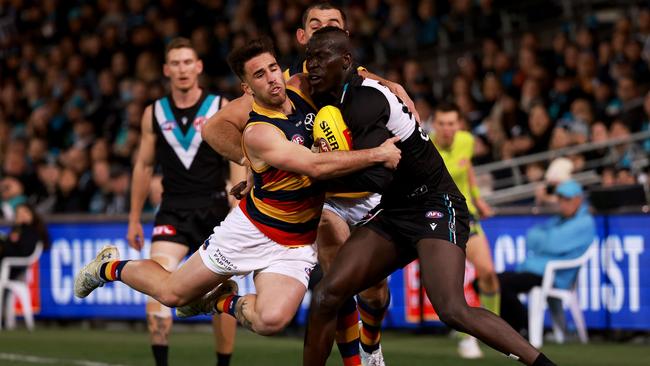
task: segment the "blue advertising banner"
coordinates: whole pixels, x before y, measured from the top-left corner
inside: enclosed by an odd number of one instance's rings
[[[91,318],[116,319],[144,319],[146,297],[121,283],[109,283],[84,299],[77,299],[73,293],[74,274],[105,245],[116,245],[124,259],[141,259],[148,255],[150,242],[146,242],[142,252],[127,247],[125,222],[106,222],[102,223],[49,224],[51,247],[42,256],[31,277],[36,315],[40,318],[86,319]],[[646,249],[646,243],[650,243],[650,216],[646,215],[597,216],[598,231],[593,243],[598,249],[578,276],[578,291],[581,305],[589,328],[650,330],[650,251]],[[393,299],[385,323],[386,327],[414,327],[437,319],[426,297],[421,294],[418,265],[416,261],[388,278]],[[526,255],[525,233],[528,228],[545,220],[545,216],[498,216],[482,222],[490,243],[497,272],[513,269]],[[241,292],[255,292],[251,277],[237,279]],[[298,323],[303,325],[310,298],[307,294],[297,316]],[[468,286],[466,296],[471,305],[476,300]],[[466,274],[466,280],[471,281],[473,272],[470,266]],[[152,225],[144,225],[145,233],[151,233]]]

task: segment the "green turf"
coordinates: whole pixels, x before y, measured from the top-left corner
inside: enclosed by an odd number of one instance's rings
[[[142,330],[83,330],[79,328],[41,328],[31,333],[23,330],[9,331],[0,331],[0,365],[35,365],[37,360],[31,362],[7,360],[7,354],[15,354],[36,356],[60,360],[54,365],[74,365],[74,360],[83,360],[122,365],[153,365],[146,332]],[[456,341],[448,337],[416,335],[388,331],[384,336],[383,346],[387,365],[394,366],[433,365],[437,366],[458,365],[518,365],[484,346],[486,357],[478,361],[461,360],[456,355]],[[545,353],[560,365],[627,365],[648,365],[648,346],[610,343],[593,343],[588,345],[571,344],[563,345],[548,344],[544,349]],[[296,337],[262,337],[239,329],[235,354],[232,365],[300,365],[302,340]],[[211,335],[204,330],[174,331],[170,356],[170,365],[214,365],[214,354]],[[341,365],[338,354],[334,351],[327,366]]]

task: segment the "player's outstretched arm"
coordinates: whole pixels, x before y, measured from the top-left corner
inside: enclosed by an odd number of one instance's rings
[[[145,110],[142,118],[141,127],[141,137],[138,152],[133,170],[132,177],[129,219],[127,234],[128,245],[140,251],[144,242],[143,229],[140,221],[142,209],[149,191],[150,183],[154,168],[156,136],[153,130],[153,120],[152,107],[150,104]]]
[[[313,153],[307,148],[287,140],[283,134],[276,128],[270,125],[262,124],[256,124],[246,129],[244,133],[244,141],[253,167],[262,167],[265,163],[278,169],[306,175],[312,178],[322,180],[340,177],[376,164],[383,164],[392,170],[396,167],[401,157],[401,151],[395,145],[399,138],[391,138],[378,147],[374,148],[354,151],[339,151],[317,154]]]
[[[235,162],[240,165],[244,164],[245,160],[241,146],[241,136],[252,109],[253,98],[245,93],[244,95],[231,101],[223,107],[209,119],[202,129],[202,137],[214,150],[227,159]]]

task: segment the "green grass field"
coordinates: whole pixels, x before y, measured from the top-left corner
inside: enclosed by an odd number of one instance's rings
[[[42,327],[31,333],[24,330],[0,331],[0,365],[33,365],[38,364],[96,366],[135,365],[153,365],[146,332],[142,330],[104,330],[73,328],[48,328]],[[433,365],[437,366],[458,365],[514,365],[518,364],[483,346],[486,358],[476,361],[461,360],[456,355],[456,343],[453,338],[442,336],[416,335],[399,332],[387,332],[384,336],[383,346],[387,365],[394,366]],[[637,345],[610,343],[592,343],[588,345],[572,344],[560,345],[548,344],[543,351],[560,365],[599,365],[606,366],[619,365],[632,366],[650,365],[650,354],[647,345]],[[233,365],[300,365],[302,350],[302,339],[295,337],[262,337],[239,329]],[[170,365],[212,365],[215,361],[211,334],[204,330],[176,330],[173,335],[170,356]],[[327,366],[342,365],[338,354],[334,351]]]

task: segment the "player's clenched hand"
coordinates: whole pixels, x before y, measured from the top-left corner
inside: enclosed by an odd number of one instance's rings
[[[232,188],[229,193],[239,200],[243,199],[253,187],[253,175],[249,173],[247,177],[247,181],[242,181],[234,186]]]
[[[137,250],[141,250],[143,246],[144,239],[143,230],[142,226],[140,222],[129,222],[128,227],[127,234],[127,238],[129,246]]]
[[[378,148],[380,155],[380,159],[385,167],[389,169],[396,169],[397,166],[401,157],[401,150],[395,146],[395,143],[400,141],[399,137],[395,136],[383,142]]]

